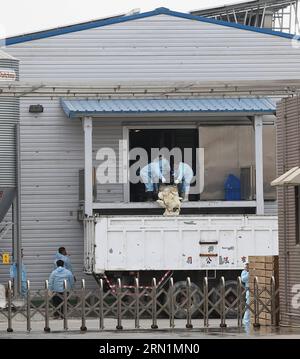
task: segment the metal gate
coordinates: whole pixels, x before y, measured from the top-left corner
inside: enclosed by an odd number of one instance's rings
[[[270,284],[261,286],[256,276],[250,289],[243,287],[240,276],[237,279],[236,288],[226,288],[226,283],[223,276],[218,287],[209,288],[207,276],[200,287],[195,286],[188,277],[184,287],[178,288],[171,277],[166,287],[158,288],[154,277],[150,287],[140,287],[138,278],[135,278],[135,285],[131,287],[123,287],[120,278],[115,286],[106,291],[101,278],[97,290],[86,290],[84,278],[81,282],[81,289],[68,290],[66,280],[64,284],[66,290],[61,294],[50,292],[48,288],[48,281],[45,281],[45,288],[38,291],[32,292],[30,288],[30,281],[27,281],[27,288],[26,297],[22,305],[16,307],[12,295],[12,282],[8,281],[7,294],[7,307],[0,309],[0,313],[7,319],[7,331],[12,333],[14,326],[14,321],[17,315],[22,315],[26,323],[26,331],[31,332],[31,320],[38,314],[44,322],[44,331],[50,332],[50,320],[56,315],[62,319],[64,331],[68,329],[68,320],[72,318],[81,318],[81,331],[86,331],[88,319],[97,319],[99,323],[99,330],[105,330],[105,320],[113,317],[116,321],[116,330],[122,330],[124,318],[133,320],[135,329],[140,329],[140,320],[146,318],[152,320],[149,329],[155,330],[160,327],[161,318],[168,319],[168,328],[172,329],[176,327],[176,321],[184,316],[186,329],[196,328],[202,320],[204,327],[209,327],[211,318],[217,319],[220,327],[225,329],[228,318],[233,316],[237,327],[241,327],[245,312],[249,311],[253,319],[252,322],[255,327],[260,327],[260,313],[267,313],[270,317],[270,324],[275,326],[277,316],[279,312],[278,301],[278,289],[276,289],[274,277],[270,278]],[[248,289],[250,294],[250,301],[246,301],[246,293]]]

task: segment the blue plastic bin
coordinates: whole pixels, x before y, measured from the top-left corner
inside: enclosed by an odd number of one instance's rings
[[[224,184],[225,198],[226,201],[230,201],[241,200],[241,190],[240,179],[234,175],[232,174],[230,174],[227,178]]]

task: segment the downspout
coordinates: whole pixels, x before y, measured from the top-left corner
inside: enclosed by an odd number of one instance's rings
[[[288,297],[287,292],[288,294],[288,260],[287,239],[287,206],[286,199],[287,193],[287,189],[284,185],[283,188],[283,204],[284,216],[283,214],[284,220],[284,253],[284,271],[285,271],[284,275],[285,281],[284,285],[285,289],[285,309],[287,313],[288,311]],[[286,171],[286,165],[285,167],[286,161],[287,140],[286,125],[287,114],[286,109],[286,99],[284,99],[284,109],[283,128],[284,134],[283,139],[284,137],[283,156],[283,173],[287,172]]]
[[[13,221],[14,225],[13,232],[13,257],[15,264],[16,262],[17,277],[15,278],[14,293],[15,296],[21,294],[22,278],[22,258],[21,251],[22,247],[21,230],[21,161],[20,138],[20,123],[18,123],[15,128],[16,138],[16,166],[15,170],[16,178],[16,187],[17,191],[15,199],[13,205]]]

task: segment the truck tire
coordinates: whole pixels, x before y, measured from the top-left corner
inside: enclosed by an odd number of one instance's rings
[[[180,281],[175,283],[174,284],[174,291],[175,295],[174,302],[174,317],[177,319],[185,319],[187,316],[186,304],[187,296],[186,281]],[[200,289],[196,284],[192,282],[191,285],[191,294],[192,292],[191,301],[192,301],[191,312],[192,316],[197,314],[200,304],[201,300]],[[170,288],[168,294],[168,302],[170,297],[169,298]],[[168,307],[170,311],[170,302]]]
[[[237,318],[237,302],[236,304],[237,296],[237,282],[234,280],[230,280],[225,283],[225,291],[228,291],[230,288],[230,292],[226,295],[226,302],[233,304],[233,307],[229,309],[227,303],[225,306],[227,311],[226,318],[233,319]]]
[[[226,316],[227,319],[233,319],[237,318],[237,307],[236,302],[233,307],[230,307],[230,304],[235,302],[237,298],[237,282],[233,280],[228,280],[226,281],[225,282],[225,293],[230,289],[229,293],[226,296],[225,304]],[[211,298],[213,303],[217,303],[220,298],[218,294],[214,292],[214,293]],[[218,289],[218,293],[220,293],[220,285],[216,288]]]

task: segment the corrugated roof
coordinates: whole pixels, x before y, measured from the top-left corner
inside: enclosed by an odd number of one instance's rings
[[[277,178],[271,182],[271,186],[278,186],[291,185],[296,186],[300,185],[300,168],[298,167],[293,167],[293,168],[289,170],[282,175]]]
[[[17,36],[11,37],[6,39],[6,46],[10,45],[51,37],[74,32],[79,31],[100,27],[123,22],[145,18],[158,15],[167,15],[197,21],[235,28],[255,32],[282,37],[290,39],[294,38],[299,41],[299,37],[295,37],[291,34],[275,31],[269,29],[250,26],[213,19],[170,10],[166,8],[162,7],[151,11],[133,15],[116,17],[116,18],[98,20],[85,23],[81,23],[63,27]]]
[[[203,113],[236,113],[259,114],[271,114],[275,112],[276,106],[274,102],[267,98],[203,98],[195,98],[191,99],[120,99],[98,100],[74,100],[62,99],[61,102],[63,110],[69,118],[75,118],[87,116],[115,115],[138,114],[159,114],[192,113],[196,114]]]

